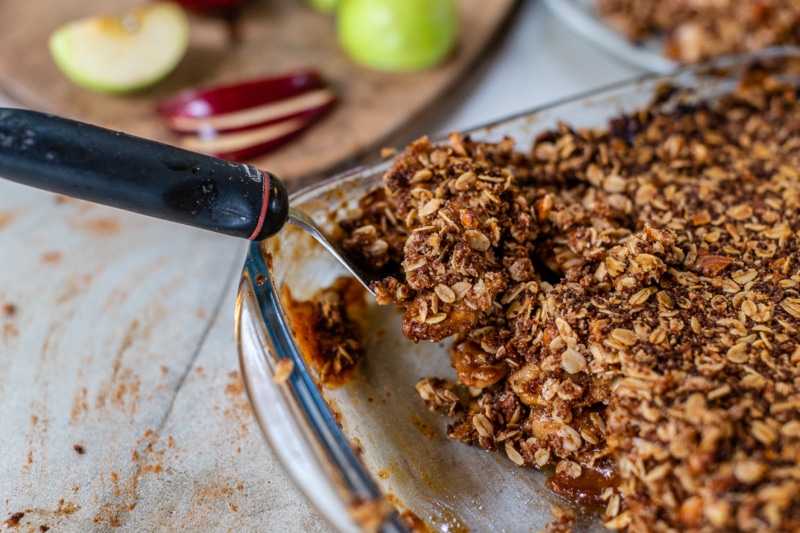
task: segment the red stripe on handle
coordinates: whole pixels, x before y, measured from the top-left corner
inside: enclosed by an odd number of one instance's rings
[[[269,182],[269,176],[262,171],[260,171],[262,177],[263,195],[260,214],[257,224],[253,232],[247,240],[253,240],[258,237],[263,227],[266,217],[270,191]]]

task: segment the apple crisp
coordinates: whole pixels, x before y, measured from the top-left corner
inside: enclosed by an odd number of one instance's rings
[[[800,46],[800,2],[792,0],[596,0],[597,10],[602,18],[633,42],[638,43],[656,36],[662,36],[665,41],[663,52],[669,57],[678,61],[690,63],[730,54],[756,51],[770,46],[785,45]]]
[[[491,144],[452,134],[447,145],[435,145],[424,137],[407,147],[384,177],[384,186],[362,198],[360,215],[343,223],[346,247],[377,267],[399,261],[406,278],[388,277],[374,287],[379,303],[404,305],[403,332],[414,341],[453,338],[451,358],[459,382],[425,377],[416,388],[427,405],[455,416],[447,435],[490,451],[501,450],[516,466],[553,467],[549,487],[579,504],[601,506],[605,527],[630,531],[718,530],[797,530],[800,526],[800,152],[800,104],[797,91],[754,67],[731,94],[710,100],[693,99],[674,88],[663,88],[649,107],[613,120],[604,129],[582,130],[563,124],[539,136],[529,151],[518,150],[510,138]],[[471,399],[459,402],[459,388]]]

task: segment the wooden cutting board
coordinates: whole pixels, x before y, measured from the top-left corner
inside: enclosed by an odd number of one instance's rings
[[[3,37],[0,52],[0,88],[23,105],[177,145],[179,139],[166,130],[153,111],[156,102],[183,89],[238,81],[305,67],[318,69],[334,88],[341,100],[335,110],[286,146],[247,162],[281,176],[292,189],[318,178],[335,168],[339,169],[371,155],[387,142],[404,142],[426,132],[413,127],[441,107],[459,83],[474,66],[513,12],[518,0],[460,0],[461,24],[458,46],[449,60],[433,70],[409,74],[383,73],[360,67],[347,58],[336,43],[334,18],[314,12],[301,0],[252,0],[243,11],[238,22],[239,43],[230,43],[227,24],[216,18],[190,15],[191,39],[189,51],[177,69],[158,85],[133,95],[117,96],[94,93],[72,84],[58,70],[50,57],[47,45],[49,35],[62,24],[82,17],[122,12],[144,4],[146,0],[120,0],[110,3],[87,0],[29,0],[0,2],[0,33]]]

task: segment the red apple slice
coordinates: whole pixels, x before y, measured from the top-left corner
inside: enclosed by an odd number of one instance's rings
[[[188,135],[181,138],[180,144],[183,148],[231,160],[245,160],[282,145],[311,124],[313,120],[301,117],[296,117],[255,128],[208,136],[194,135]]]
[[[169,129],[182,136],[181,145],[190,149],[230,159],[245,159],[279,146],[307,127],[336,104],[336,96],[314,70],[300,70],[281,75],[238,83],[185,92],[161,102],[157,107],[157,111]]]
[[[168,127],[177,133],[205,130],[225,131],[260,124],[290,116],[299,110],[328,105],[335,97],[318,73],[312,70],[299,70],[285,74],[231,84],[186,91],[159,103],[156,110]],[[304,93],[315,93],[314,97]],[[268,104],[281,104],[273,107]]]
[[[219,133],[244,129],[252,126],[284,120],[326,108],[335,101],[335,94],[329,89],[318,89],[280,100],[239,110],[202,117],[183,116],[177,115],[166,118],[170,128],[177,133],[192,133],[204,131],[213,131]]]

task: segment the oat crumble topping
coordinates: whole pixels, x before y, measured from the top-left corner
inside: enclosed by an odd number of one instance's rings
[[[770,46],[785,45],[800,45],[800,3],[796,0],[596,0],[597,9],[602,18],[632,41],[638,43],[655,36],[663,36],[665,40],[664,53],[669,57],[678,61],[690,63],[730,54],[756,51]]]
[[[576,130],[564,123],[540,136],[528,152],[518,151],[510,138],[497,143],[478,142],[453,133],[447,146],[435,146],[424,137],[408,146],[384,177],[384,186],[362,199],[360,217],[341,223],[348,235],[344,245],[376,268],[399,261],[407,278],[387,278],[376,286],[378,302],[404,305],[403,331],[410,339],[438,341],[454,335],[452,358],[459,384],[426,377],[416,387],[427,406],[458,417],[448,428],[449,437],[504,453],[516,466],[554,467],[550,488],[579,503],[602,505],[605,527],[633,532],[691,530],[787,531],[800,529],[800,141],[799,93],[754,68],[732,94],[710,101],[663,104],[672,92],[664,91],[652,106],[611,121],[606,129]]]

